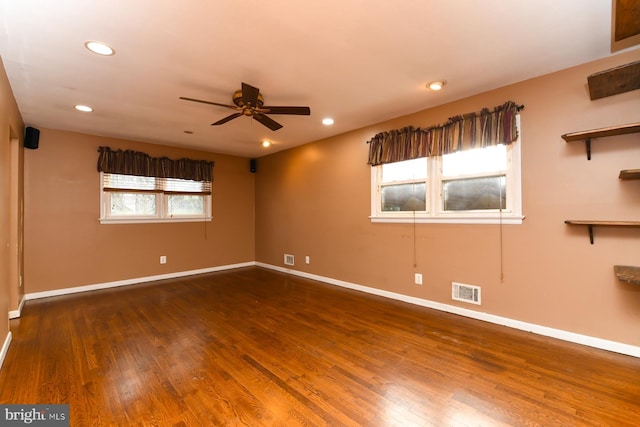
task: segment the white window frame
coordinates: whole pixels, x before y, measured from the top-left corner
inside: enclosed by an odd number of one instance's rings
[[[205,211],[203,215],[170,215],[168,212],[168,200],[172,193],[168,193],[156,192],[152,193],[148,192],[138,192],[127,190],[127,192],[134,194],[153,194],[155,197],[156,213],[153,215],[140,215],[126,216],[120,215],[114,216],[110,215],[111,197],[112,191],[104,191],[103,187],[104,177],[104,173],[100,171],[100,216],[99,220],[101,224],[118,224],[141,223],[158,223],[181,222],[195,222],[212,221],[212,198],[210,194],[200,194],[194,193],[194,195],[202,195],[204,198],[204,203]]]
[[[522,213],[521,156],[521,142],[520,119],[518,114],[516,121],[518,132],[518,139],[507,147],[506,196],[507,205],[504,209],[496,210],[443,211],[441,190],[442,186],[442,156],[426,157],[428,174],[426,180],[427,188],[426,211],[381,211],[381,179],[382,165],[371,167],[371,212],[370,221],[376,223],[453,223],[476,224],[521,224],[524,217]],[[489,174],[475,174],[468,177],[495,176],[494,172]],[[455,179],[467,178],[467,176],[460,176]],[[394,181],[394,185],[404,183]]]

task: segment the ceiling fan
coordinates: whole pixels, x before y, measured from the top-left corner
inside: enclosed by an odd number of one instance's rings
[[[267,114],[299,115],[310,115],[310,107],[278,106],[264,106],[264,101],[259,89],[243,82],[241,89],[234,92],[232,99],[234,105],[225,104],[185,97],[180,97],[180,99],[190,101],[219,106],[228,108],[238,111],[216,122],[211,125],[221,125],[241,116],[250,116],[273,131],[278,130],[284,126],[267,116]]]

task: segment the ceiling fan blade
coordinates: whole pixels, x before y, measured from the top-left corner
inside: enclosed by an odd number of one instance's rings
[[[233,109],[238,109],[238,107],[226,104],[224,104],[208,101],[185,97],[179,97],[179,99],[196,102],[213,105],[218,106],[225,107]]]
[[[264,106],[260,108],[260,112],[261,111],[268,114],[277,114],[298,115],[310,115],[310,107],[301,107],[279,106]]]
[[[222,119],[214,123],[212,123],[212,126],[217,125],[221,125],[230,121],[234,119],[243,115],[243,113],[235,113]]]
[[[245,105],[249,105],[252,107],[257,107],[258,103],[259,89],[252,86],[243,82],[242,85],[242,99]]]
[[[283,126],[267,116],[261,113],[257,113],[253,115],[253,118],[259,122],[273,131],[275,131],[283,127]]]

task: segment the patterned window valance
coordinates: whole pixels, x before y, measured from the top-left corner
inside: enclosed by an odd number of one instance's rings
[[[487,107],[478,113],[470,113],[452,117],[444,124],[423,129],[410,127],[380,133],[376,135],[368,142],[369,146],[368,164],[375,166],[382,164],[408,160],[421,157],[438,156],[466,149],[486,147],[493,145],[504,144],[508,145],[517,140],[516,115],[523,107],[509,101],[503,105],[496,107],[491,112]]]
[[[195,160],[184,158],[173,160],[166,157],[151,157],[145,153],[131,150],[112,150],[108,147],[99,147],[99,156],[97,166],[98,171],[107,173],[154,177],[163,178],[174,178],[197,181],[213,181],[213,161]]]

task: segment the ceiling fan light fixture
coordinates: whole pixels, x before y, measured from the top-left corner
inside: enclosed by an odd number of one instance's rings
[[[93,110],[94,109],[89,106],[85,105],[75,105],[74,108],[79,111],[84,112],[92,112]]]
[[[322,124],[326,126],[329,126],[334,124],[334,120],[331,118],[325,118],[322,120]]]
[[[97,54],[105,56],[110,56],[115,53],[114,49],[104,43],[96,41],[88,41],[83,45],[89,50]]]
[[[435,81],[427,83],[427,88],[433,91],[438,91],[442,89],[446,84],[446,81],[442,80],[443,81]]]

